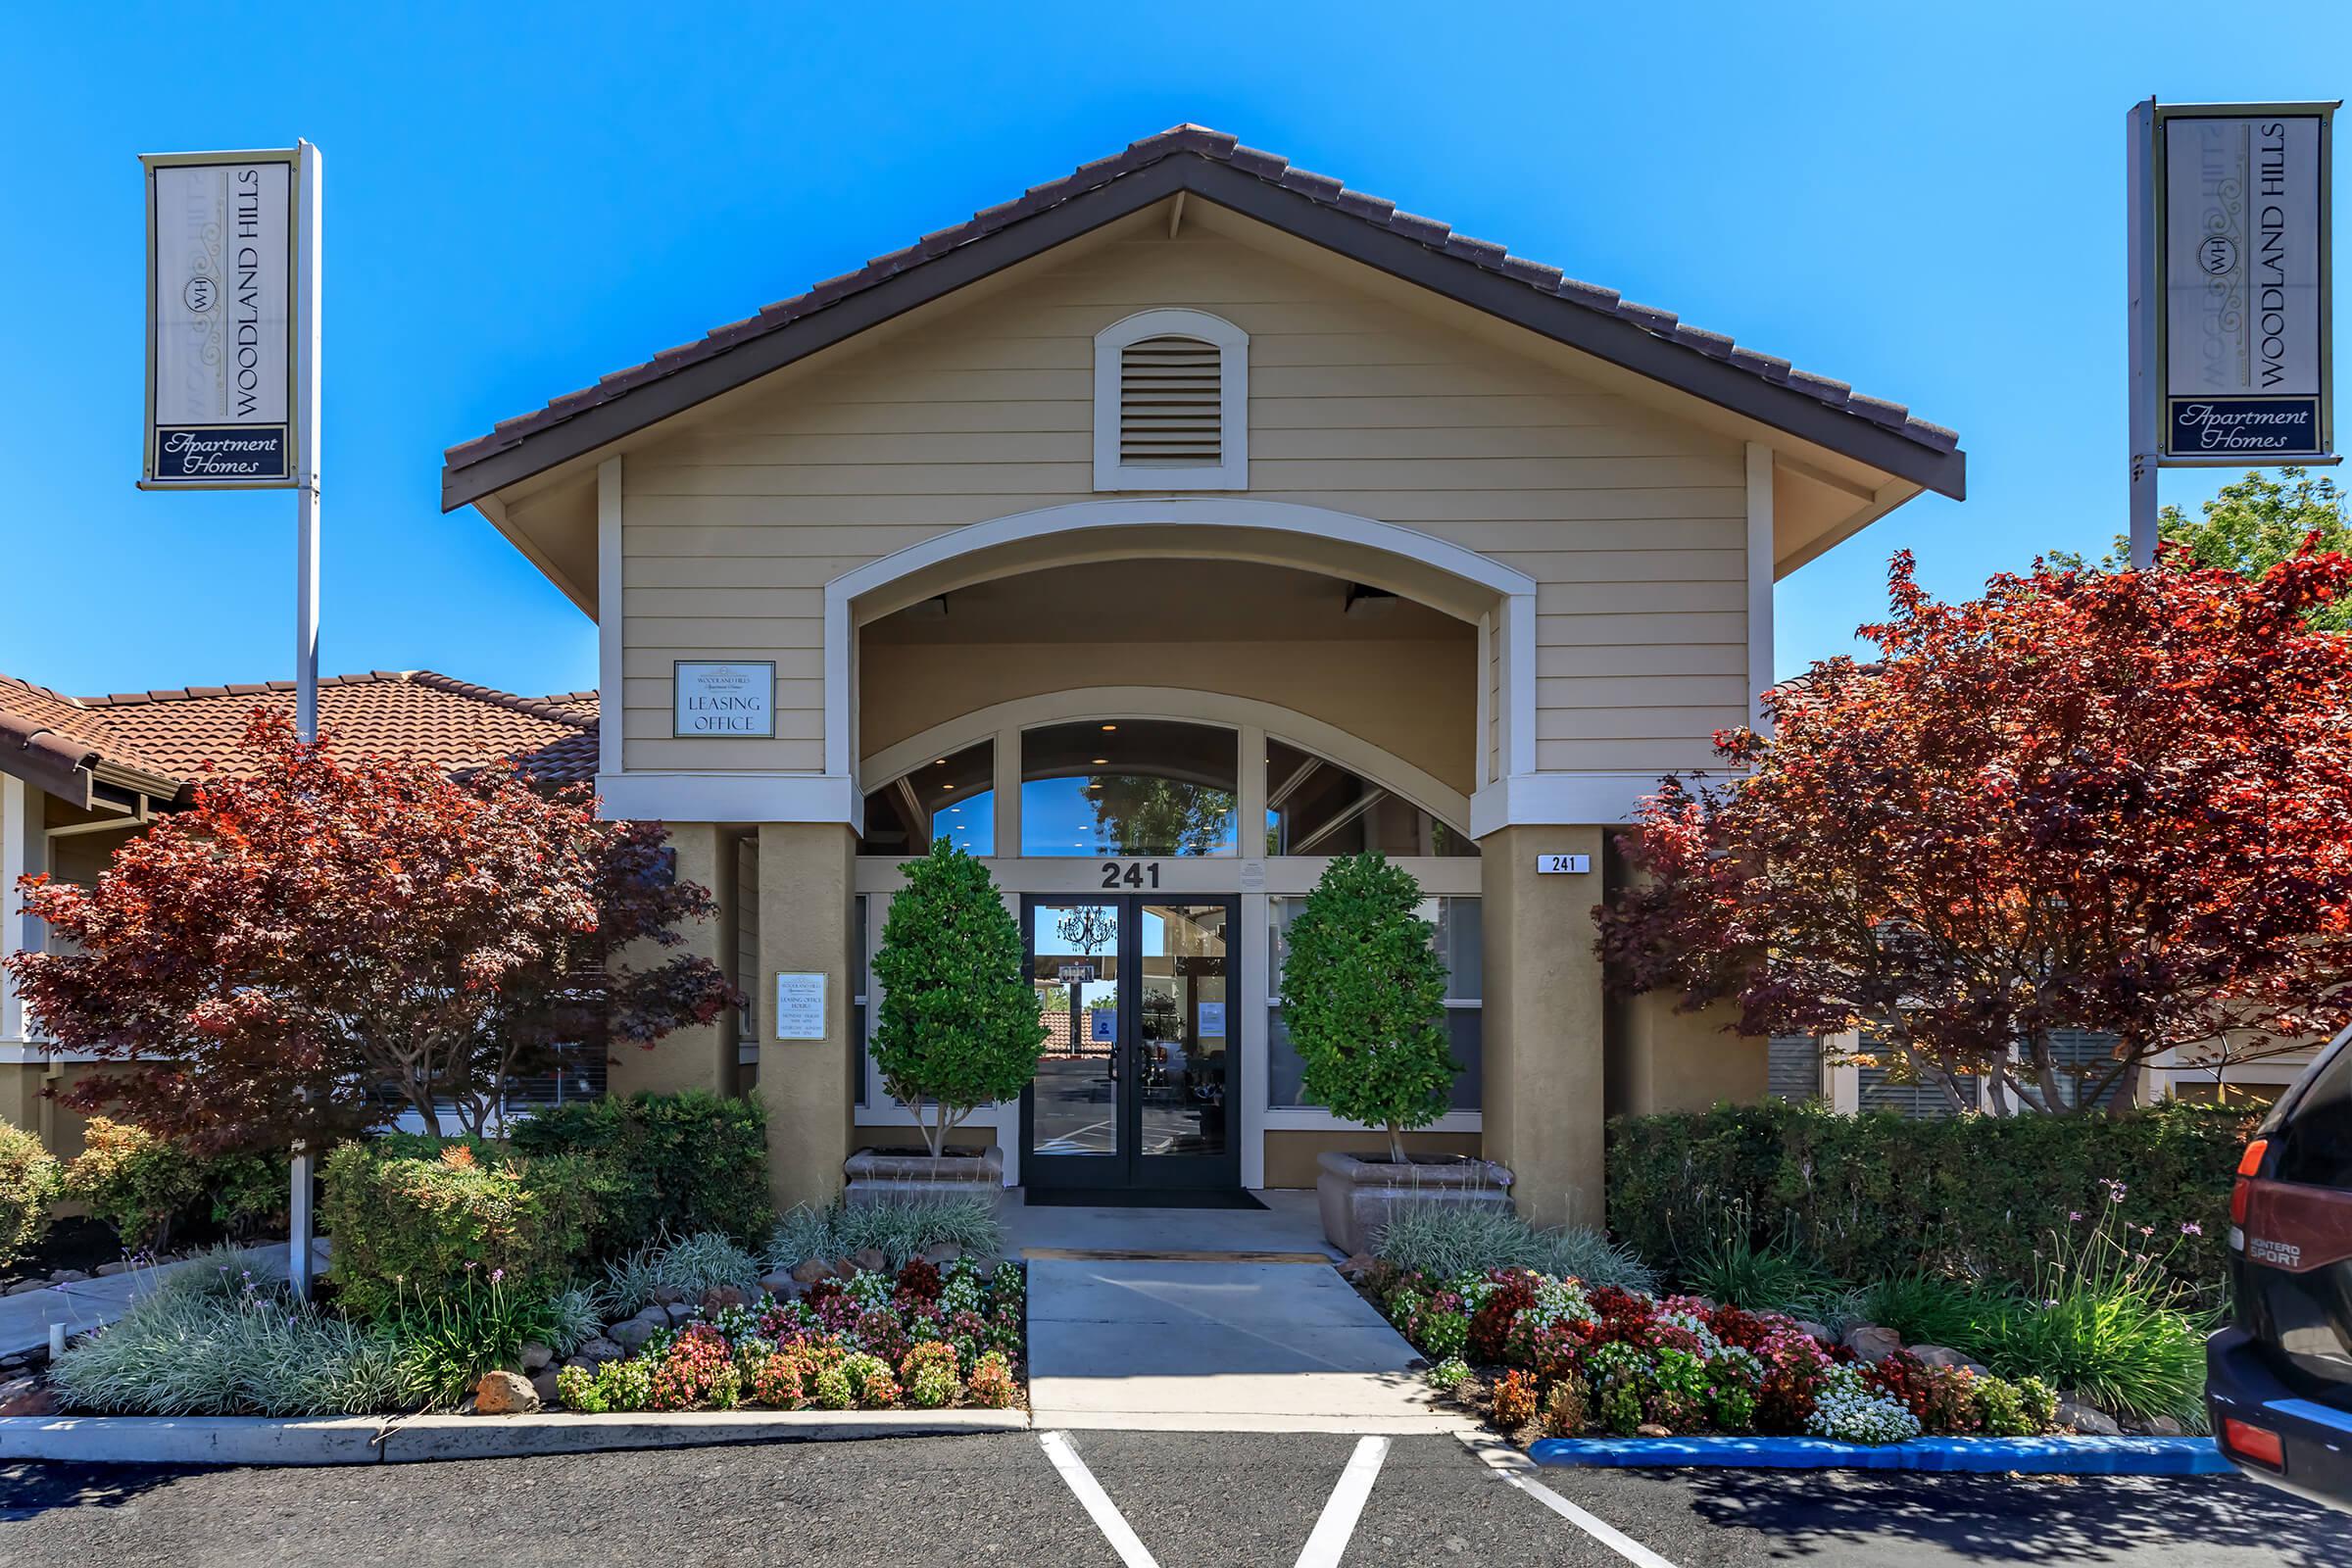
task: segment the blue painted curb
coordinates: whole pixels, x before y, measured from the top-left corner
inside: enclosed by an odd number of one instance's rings
[[[2193,1475],[2230,1473],[2233,1468],[2210,1438],[2112,1437],[2055,1437],[2021,1439],[1930,1438],[1897,1445],[1868,1446],[1812,1438],[1693,1437],[1653,1439],[1545,1439],[1532,1444],[1529,1456],[1539,1465],[1565,1467],[1740,1467],[1792,1469],[1841,1468],[1936,1472],[2105,1475]]]

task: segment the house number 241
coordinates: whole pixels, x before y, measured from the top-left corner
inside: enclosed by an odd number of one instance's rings
[[[1100,886],[1104,889],[1128,888],[1133,889],[1149,888],[1155,890],[1160,887],[1160,867],[1158,862],[1124,862],[1108,860],[1102,863],[1102,879]]]

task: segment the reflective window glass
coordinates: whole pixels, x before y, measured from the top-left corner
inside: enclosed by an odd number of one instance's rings
[[[985,741],[928,761],[865,797],[865,833],[858,848],[860,855],[907,858],[927,854],[935,839],[945,838],[973,856],[995,854],[994,798],[994,742]]]
[[[1477,855],[1476,844],[1411,802],[1341,766],[1270,736],[1267,743],[1264,853],[1270,856],[1338,856],[1376,850],[1392,857],[1459,857]]]
[[[1020,853],[1025,857],[1191,857],[1234,854],[1237,850],[1238,736],[1228,728],[1166,720],[1123,719],[1081,721],[1030,729],[1023,734]]]
[[[1450,967],[1444,1020],[1449,1036],[1453,1059],[1464,1069],[1452,1081],[1450,1106],[1457,1110],[1474,1110],[1481,1106],[1483,1090],[1482,978],[1483,935],[1480,901],[1474,897],[1441,897],[1423,900],[1418,912],[1433,924],[1432,942]],[[1268,1105],[1276,1109],[1306,1106],[1300,1089],[1304,1064],[1288,1035],[1278,995],[1268,998]],[[1270,900],[1270,983],[1278,993],[1287,953],[1287,930],[1304,903],[1296,897]]]

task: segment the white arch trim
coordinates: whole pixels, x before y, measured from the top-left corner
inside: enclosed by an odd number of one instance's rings
[[[1136,498],[1069,504],[1007,515],[956,528],[833,577],[825,588],[825,773],[850,777],[854,716],[854,653],[857,601],[941,563],[1053,535],[1179,524],[1258,531],[1337,543],[1432,567],[1498,601],[1494,626],[1481,628],[1481,691],[1490,636],[1499,641],[1503,773],[1535,771],[1535,580],[1524,573],[1447,540],[1377,519],[1300,504],[1238,499]],[[1490,779],[1483,723],[1477,773],[1482,783]]]
[[[1215,724],[1243,731],[1254,730],[1290,742],[1396,794],[1459,832],[1467,834],[1472,814],[1470,799],[1425,770],[1357,736],[1311,715],[1258,700],[1186,688],[1105,686],[1054,692],[992,705],[945,721],[865,758],[859,775],[872,789],[918,768],[927,760],[1023,728],[1074,719],[1173,719]],[[999,759],[999,778],[1016,777],[1017,760]],[[1246,778],[1241,793],[1246,800],[1258,793]],[[1008,819],[1001,802],[996,815],[1000,825]],[[1242,754],[1244,770],[1250,766],[1247,751]]]

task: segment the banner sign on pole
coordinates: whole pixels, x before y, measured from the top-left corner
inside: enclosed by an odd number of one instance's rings
[[[298,150],[144,156],[148,203],[147,399],[142,488],[295,488],[302,461],[296,450],[296,311]]]
[[[2156,320],[2157,457],[2164,466],[2332,462],[2329,161],[2332,104],[2155,106],[2153,190]]]

